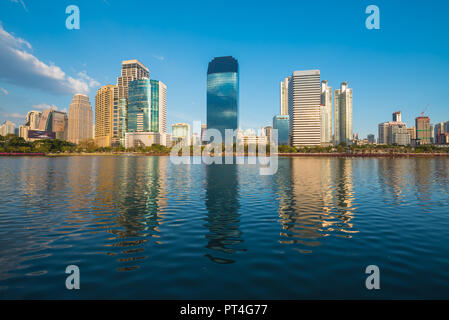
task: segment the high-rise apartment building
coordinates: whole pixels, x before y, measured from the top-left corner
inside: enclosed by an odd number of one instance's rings
[[[117,78],[117,84],[114,90],[114,96],[112,120],[113,124],[112,129],[112,139],[111,143],[114,145],[120,144],[124,146],[125,132],[128,131],[127,128],[128,89],[129,83],[135,80],[146,79],[150,79],[150,73],[147,67],[137,60],[130,60],[122,61],[121,76]]]
[[[393,122],[402,122],[401,116],[401,112],[399,111],[395,112],[393,114]]]
[[[288,89],[289,91],[289,100],[288,104],[289,114],[289,118],[290,144],[296,147],[300,146],[317,145],[321,144],[320,109],[321,93],[320,70],[307,70],[305,71],[294,71],[289,81]]]
[[[288,115],[288,86],[290,77],[286,77],[283,81],[280,82],[280,115]]]
[[[166,120],[167,116],[167,86],[163,82],[156,80],[151,80],[151,132],[158,132],[164,135],[167,131],[167,124]]]
[[[415,127],[409,127],[411,128],[407,128],[407,131],[410,135],[410,139],[412,140],[416,140],[416,131]]]
[[[321,99],[320,114],[321,136],[321,143],[324,144],[331,143],[332,139],[332,88],[328,86],[328,81],[324,79],[321,83]]]
[[[103,147],[108,147],[112,145],[114,120],[114,91],[118,88],[114,85],[106,85],[98,90],[95,99],[95,142],[98,146]]]
[[[234,130],[238,129],[239,103],[239,82],[238,61],[234,58],[230,56],[224,57],[216,57],[209,63],[207,73],[207,129],[217,129],[221,134],[223,141],[225,138],[225,130],[230,129]]]
[[[348,87],[348,82],[343,82],[340,87],[340,89],[335,90],[334,97],[334,138],[335,144],[346,143],[351,143],[352,139],[353,131],[353,115],[352,89]]]
[[[68,141],[77,144],[82,141],[88,140],[93,138],[92,133],[92,126],[93,116],[92,107],[89,100],[88,96],[83,94],[76,94],[73,98],[72,102],[69,108],[68,127]]]
[[[431,142],[431,133],[430,118],[425,116],[420,116],[415,119],[416,136],[417,144],[430,144]]]
[[[28,137],[28,132],[31,130],[37,130],[39,125],[39,121],[42,113],[39,111],[29,111],[27,114],[25,124],[19,127],[19,136],[25,139],[25,140],[30,141]]]
[[[368,143],[373,144],[375,143],[375,135],[373,134],[368,134],[367,137]]]

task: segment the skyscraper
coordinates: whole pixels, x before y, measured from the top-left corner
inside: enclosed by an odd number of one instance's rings
[[[37,130],[39,125],[39,121],[42,113],[39,111],[29,111],[27,114],[25,124],[19,127],[19,136],[23,138],[28,141],[30,140],[28,137],[28,132],[31,130]]]
[[[15,134],[15,124],[10,121],[6,120],[0,127],[0,134],[1,136],[5,136],[9,134]]]
[[[113,132],[114,118],[114,92],[117,87],[113,85],[106,85],[98,90],[95,99],[95,142],[98,146],[103,147],[108,147],[112,145]]]
[[[283,81],[280,82],[280,115],[288,115],[288,86],[290,77],[286,77]]]
[[[299,147],[297,146],[320,145],[321,138],[320,115],[321,88],[320,79],[320,70],[307,70],[305,71],[295,71],[291,77],[289,83],[289,101],[288,105],[289,113],[290,141],[292,146]]]
[[[353,107],[352,96],[352,89],[348,88],[348,83],[344,81],[341,85],[340,89],[335,90],[334,101],[334,138],[335,144],[345,143],[349,143],[352,141],[353,131],[353,122],[352,111]]]
[[[112,134],[113,134],[111,143],[124,145],[124,138],[125,136],[123,131],[127,131],[128,86],[131,81],[142,79],[149,79],[150,75],[148,68],[136,59],[132,60],[128,60],[122,61],[121,76],[117,78],[117,84],[114,90],[113,120],[112,118],[113,123]]]
[[[216,57],[208,64],[207,79],[207,128],[219,130],[224,140],[225,136],[225,129],[230,129],[234,130],[238,129],[239,101],[239,85],[238,62],[236,59],[230,56],[224,57]]]
[[[151,80],[151,132],[166,133],[167,129],[166,119],[167,115],[166,109],[167,107],[167,86],[160,81],[156,80]]]
[[[430,118],[425,116],[420,116],[415,119],[416,136],[417,142],[417,143],[421,145],[424,144],[430,144],[431,142],[431,133]]]
[[[80,141],[92,139],[92,123],[93,119],[92,108],[88,96],[83,94],[76,94],[73,98],[72,102],[69,108],[68,129],[68,141],[74,143],[78,144]]]
[[[278,145],[289,145],[289,116],[287,115],[278,115],[274,117],[273,118],[273,128],[277,130],[278,130]]]
[[[320,114],[321,136],[321,143],[324,144],[332,142],[332,88],[328,86],[328,81],[324,79],[321,83],[321,101]]]
[[[393,122],[402,122],[401,119],[401,111],[396,111],[398,112],[394,112],[393,115]]]
[[[141,79],[129,82],[128,87],[128,117],[127,132],[151,132],[152,127],[151,102],[151,83],[149,79]]]

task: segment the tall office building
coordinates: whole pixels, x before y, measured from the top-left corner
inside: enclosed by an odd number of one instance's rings
[[[77,144],[82,141],[92,139],[92,123],[93,119],[92,108],[88,96],[83,94],[76,94],[73,98],[72,102],[69,108],[68,129],[68,141]]]
[[[280,115],[288,115],[288,86],[290,77],[286,77],[283,81],[280,82]]]
[[[352,111],[353,107],[352,96],[352,89],[348,88],[348,83],[344,81],[341,85],[340,89],[335,90],[334,99],[334,138],[335,144],[346,143],[351,143],[353,134],[353,122]]]
[[[167,86],[163,82],[156,80],[151,80],[151,132],[167,133],[167,125],[166,121],[167,115]]]
[[[417,143],[421,145],[424,144],[430,144],[431,142],[431,133],[430,118],[425,116],[420,116],[422,117],[418,117],[415,119],[416,137]]]
[[[128,89],[129,83],[135,80],[145,79],[149,79],[150,75],[148,68],[136,59],[132,60],[128,60],[122,61],[121,76],[117,78],[117,84],[114,90],[114,96],[112,120],[113,124],[112,131],[112,139],[111,143],[115,145],[120,144],[124,146],[125,132],[128,131],[127,128]]]
[[[42,112],[40,119],[38,127],[38,131],[41,131],[49,133],[54,133],[54,138],[61,140],[67,140],[68,136],[68,120],[67,113],[59,111],[52,109],[47,109]]]
[[[277,130],[278,130],[278,145],[289,145],[289,116],[287,115],[278,115],[273,117],[273,128]]]
[[[219,130],[224,141],[225,135],[225,129],[230,129],[234,130],[238,129],[239,101],[239,84],[238,61],[234,58],[230,56],[224,57],[216,57],[208,64],[207,79],[207,128]]]
[[[98,90],[95,99],[95,142],[98,146],[103,147],[108,147],[112,145],[114,120],[114,91],[118,88],[114,85],[106,85]]]
[[[151,98],[151,83],[149,79],[142,79],[129,82],[128,87],[128,117],[127,132],[150,132],[152,128],[152,121]]]
[[[320,145],[321,139],[320,114],[321,89],[320,78],[320,70],[308,70],[306,71],[294,71],[290,79],[288,88],[289,92],[289,104],[288,102],[289,116],[290,144],[295,147],[313,145]]]
[[[332,88],[328,86],[328,81],[324,79],[321,83],[321,99],[320,114],[321,136],[321,143],[324,144],[331,143],[332,139]]]
[[[411,140],[416,140],[416,131],[415,127],[409,127],[411,128],[407,128],[407,131],[410,135]]]
[[[375,143],[375,138],[374,134],[368,134],[367,137],[368,143],[373,144]]]

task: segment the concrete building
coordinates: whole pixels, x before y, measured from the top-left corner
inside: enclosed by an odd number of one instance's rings
[[[0,134],[1,136],[5,136],[9,134],[15,134],[15,127],[16,125],[10,121],[6,120],[0,127]]]
[[[401,112],[399,111],[395,112],[393,114],[393,122],[402,122]]]
[[[288,115],[288,90],[290,77],[286,77],[283,81],[280,82],[280,115]]]
[[[26,141],[30,141],[33,139],[29,139],[28,134],[30,130],[37,130],[38,128],[39,123],[41,115],[41,111],[29,111],[27,114],[25,124],[19,127],[19,136],[26,140]]]
[[[167,146],[167,136],[165,133],[151,132],[125,132],[125,147],[126,149],[130,148],[147,147],[153,146],[151,145],[156,144]]]
[[[125,134],[127,131],[128,100],[128,87],[130,82],[137,80],[150,78],[150,73],[147,67],[134,58],[133,60],[128,60],[122,61],[121,68],[121,75],[117,79],[117,84],[114,90],[113,112],[112,117],[112,133],[111,144],[116,145],[125,145]]]
[[[407,131],[410,135],[411,140],[416,140],[416,131],[415,127],[409,127],[411,128],[407,128]]]
[[[72,102],[69,108],[68,127],[68,141],[73,143],[78,144],[82,141],[89,140],[93,138],[92,133],[92,128],[93,116],[92,107],[89,100],[88,96],[83,94],[76,94],[73,98]]]
[[[294,71],[289,80],[288,88],[289,96],[288,106],[289,114],[289,118],[290,144],[295,147],[317,145],[321,144],[320,109],[321,95],[320,70],[307,70],[305,71]]]
[[[37,130],[38,132],[54,133],[54,138],[61,140],[67,140],[68,136],[68,115],[64,112],[58,111],[54,109],[47,109],[42,112]],[[31,129],[28,133],[28,137],[32,139],[35,136],[34,133],[30,136]]]
[[[321,136],[321,144],[328,144],[332,142],[332,88],[328,86],[328,81],[324,79],[321,83],[321,99],[320,114]]]
[[[367,140],[369,144],[374,144],[376,142],[375,139],[375,135],[373,134],[368,134],[367,136]]]
[[[177,123],[172,125],[172,132],[171,136],[173,141],[181,143],[184,145],[191,145],[190,125],[186,123]]]
[[[401,122],[389,121],[391,122],[387,122],[379,124],[378,141],[379,144],[386,144],[390,145],[394,144],[401,145],[407,145],[411,144],[411,136],[408,131],[405,123]]]
[[[429,144],[431,143],[432,132],[430,124],[430,118],[425,116],[420,116],[415,119],[416,137],[416,141],[418,145]]]
[[[113,139],[114,115],[114,93],[116,89],[116,85],[106,85],[98,90],[95,99],[95,142],[97,146],[102,147],[111,147]]]
[[[346,143],[351,143],[353,134],[353,110],[352,89],[348,88],[348,82],[343,82],[340,87],[340,89],[335,90],[334,95],[334,140],[335,144]]]

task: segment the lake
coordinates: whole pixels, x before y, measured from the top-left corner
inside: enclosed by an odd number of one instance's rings
[[[360,299],[449,298],[449,158],[334,158],[330,157],[280,158],[277,174],[269,176],[259,175],[259,165],[175,165],[166,157],[126,156],[76,156],[72,157],[0,157],[0,298],[41,299],[278,299],[355,298]],[[380,290],[367,290],[365,268],[374,264],[380,269]],[[80,271],[80,290],[66,290],[67,265],[77,265]]]

